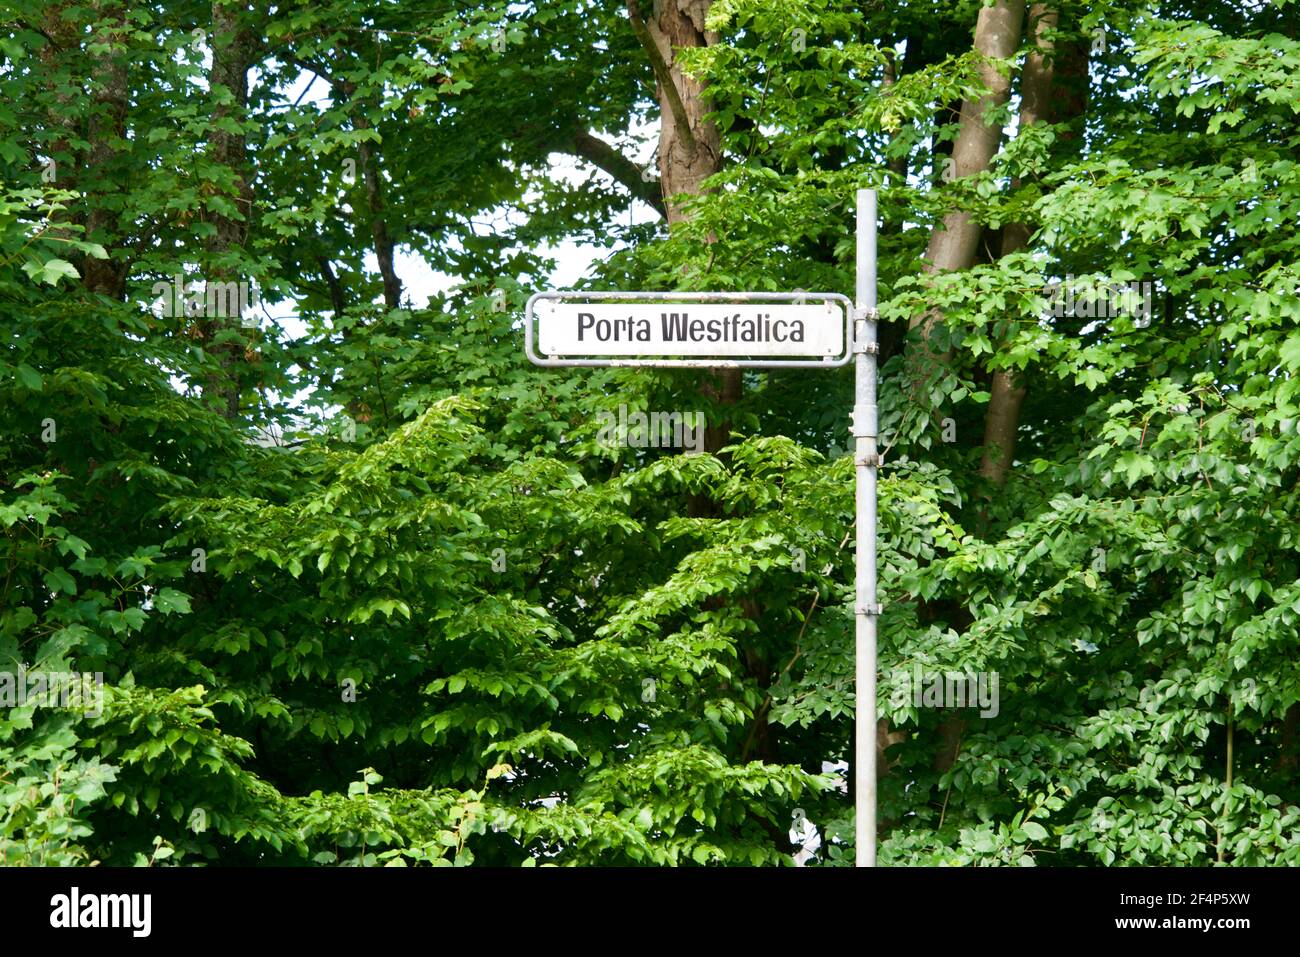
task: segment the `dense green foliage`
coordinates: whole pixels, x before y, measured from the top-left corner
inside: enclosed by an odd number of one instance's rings
[[[944,183],[937,154],[956,132],[947,106],[979,91],[970,40],[979,2],[888,4],[714,0],[709,16],[719,42],[688,57],[709,83],[727,161],[680,228],[633,224],[629,183],[557,176],[552,160],[586,129],[623,148],[659,114],[650,71],[619,3],[290,2],[241,12],[253,63],[247,103],[209,82],[215,4],[7,1],[0,41],[0,670],[104,672],[102,714],[27,705],[0,711],[0,857],[5,863],[778,864],[792,861],[791,825],[805,817],[818,832],[810,864],[852,861],[852,801],[837,765],[852,753],[853,468],[845,452],[852,371],[748,374],[740,403],[720,409],[685,371],[537,370],[523,360],[522,305],[550,272],[544,245],[572,239],[605,245],[589,288],[852,289],[851,196],[862,185],[880,189],[882,338],[881,712],[890,734],[881,786],[882,864],[1300,864],[1300,40],[1291,3],[1062,2],[1059,41],[1092,51],[1084,115],[1015,132],[985,174]],[[213,330],[156,309],[154,285],[178,275],[250,278],[297,319]],[[701,410],[733,431],[718,455],[601,446],[597,414],[618,407]],[[971,210],[991,235],[1010,221],[1032,225],[1028,248],[937,277],[920,268],[930,227],[953,206]],[[978,473],[992,370],[1020,369],[1028,388],[1010,480],[993,488]],[[996,718],[917,707],[889,679],[914,668],[999,674]],[[1152,321],[1051,316],[1046,286],[1065,278],[1153,284]],[[375,260],[376,231],[457,279],[418,307],[388,304]],[[920,388],[909,385],[907,319],[938,307],[937,361]],[[214,145],[235,135],[248,144],[245,178]],[[209,401],[223,380],[239,404],[233,417]],[[116,269],[117,287],[85,281],[100,268]],[[893,47],[906,69],[882,83]],[[246,240],[218,241],[232,221]]]

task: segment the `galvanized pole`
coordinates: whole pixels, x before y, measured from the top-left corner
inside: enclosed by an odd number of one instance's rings
[[[856,289],[854,322],[855,390],[852,431],[855,438],[856,510],[855,685],[855,752],[854,759],[856,867],[876,866],[877,646],[877,520],[878,418],[876,398],[877,380],[877,310],[876,241],[877,199],[875,190],[857,190],[856,255]]]

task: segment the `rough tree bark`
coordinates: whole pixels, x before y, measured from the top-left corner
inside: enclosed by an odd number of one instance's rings
[[[703,181],[721,169],[721,138],[717,125],[705,119],[709,109],[706,84],[684,73],[676,55],[678,49],[705,46],[717,41],[717,34],[707,33],[703,26],[712,0],[661,0],[652,19],[643,18],[638,0],[629,0],[628,7],[633,26],[649,57],[657,79],[661,110],[659,157],[662,190],[670,226],[687,218],[678,196],[690,197],[701,194]]]
[[[976,101],[965,101],[962,105],[958,135],[954,143],[952,157],[954,177],[962,178],[987,170],[999,144],[1002,127],[988,121],[989,116],[1007,102],[1011,83],[1010,77],[986,62],[979,69],[981,82],[989,92]],[[928,245],[926,270],[931,273],[969,268],[974,261],[981,228],[966,211],[954,210],[946,215],[942,224],[933,231]],[[993,5],[980,8],[974,37],[974,49],[986,58],[1006,59],[1014,55],[1020,44],[1025,0],[1000,0]],[[913,317],[912,325],[928,321],[926,316]]]
[[[240,5],[224,0],[213,0],[209,88],[217,100],[212,112],[211,159],[232,171],[232,184],[229,190],[236,213],[209,212],[214,232],[207,242],[208,268],[207,281],[251,281],[235,267],[246,246],[253,201],[246,149],[246,139],[242,129],[230,130],[224,121],[232,120],[237,127],[243,120],[248,98],[247,73],[251,66],[255,41]],[[245,362],[244,345],[236,341],[220,341],[222,334],[241,328],[237,309],[234,316],[207,316],[197,324],[200,338],[218,359],[220,369],[207,377],[206,390],[210,399],[224,418],[235,419],[239,410],[240,387],[239,366]]]
[[[93,5],[100,20],[93,42],[109,51],[98,56],[95,77],[94,106],[88,122],[87,178],[93,178],[107,167],[118,153],[118,145],[124,138],[128,96],[127,56],[123,43],[126,32],[126,4],[117,0],[101,0]],[[82,267],[84,285],[88,291],[119,300],[125,300],[125,269],[122,261],[111,258],[113,248],[117,242],[117,215],[110,204],[92,199],[86,223],[86,239],[101,243],[110,254],[109,260],[84,256]]]
[[[1012,369],[998,369],[993,372],[985,428],[984,447],[979,474],[998,488],[1005,484],[1014,455],[1017,429],[1026,389]],[[1054,69],[1053,42],[1048,35],[1057,25],[1057,13],[1045,4],[1033,4],[1029,12],[1030,28],[1035,38],[1035,48],[1027,55],[1021,78],[1020,130],[1024,130],[1039,122],[1050,122],[1051,83]],[[1030,227],[1023,223],[1009,223],[1004,226],[1001,253],[1004,257],[1022,249],[1029,243]]]
[[[76,105],[79,100],[75,86],[60,81],[68,58],[77,56],[79,45],[77,26],[65,15],[69,3],[50,3],[42,12],[40,31],[48,42],[40,48],[39,58],[50,94],[47,110],[47,124],[51,134],[43,146],[44,160],[40,168],[42,185],[65,190],[76,190],[78,186],[77,167],[82,159],[79,149],[72,144],[83,138]],[[77,231],[65,228],[69,224],[85,226],[85,213],[75,206],[53,218],[49,231],[49,236],[64,239],[81,238]],[[78,70],[74,67],[72,71],[74,77]]]

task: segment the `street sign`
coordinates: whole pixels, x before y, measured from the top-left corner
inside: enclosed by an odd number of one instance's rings
[[[839,367],[851,358],[852,308],[848,297],[831,293],[666,293],[631,292],[598,293],[540,292],[529,298],[526,313],[526,352],[531,362],[541,366],[776,367]]]

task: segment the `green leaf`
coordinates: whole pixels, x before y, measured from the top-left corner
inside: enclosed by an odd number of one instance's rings
[[[43,380],[39,373],[26,364],[21,363],[16,366],[16,378],[26,389],[38,392],[43,390]]]
[[[80,274],[72,264],[62,259],[55,258],[44,262],[30,261],[23,266],[24,272],[31,278],[38,282],[50,285],[57,286],[62,278],[80,279]]]
[[[175,613],[189,613],[191,609],[189,596],[173,588],[166,587],[159,590],[153,597],[154,607],[164,615],[169,615]]]
[[[61,592],[70,595],[75,595],[77,591],[77,585],[75,580],[64,568],[52,568],[43,577],[46,586],[53,592],[57,594]]]

